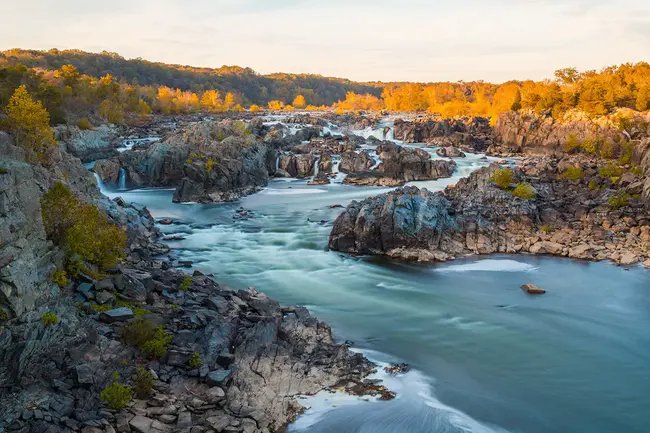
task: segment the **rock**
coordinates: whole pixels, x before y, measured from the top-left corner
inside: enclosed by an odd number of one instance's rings
[[[211,404],[215,404],[224,399],[225,395],[225,393],[223,389],[219,387],[214,387],[209,389],[206,393],[207,401]]]
[[[411,149],[397,145],[393,143],[386,143],[376,148],[382,163],[378,171],[381,171],[385,177],[402,180],[406,182],[421,180],[435,180],[441,178],[451,177],[456,167],[456,163],[448,160],[433,160],[427,152],[421,149]]]
[[[536,295],[545,294],[546,292],[545,290],[531,283],[528,283],[521,286],[521,289],[527,293],[532,295]]]
[[[281,155],[279,162],[279,169],[287,173],[289,177],[302,178],[312,176],[314,172],[314,165],[316,161],[316,157],[310,154],[301,154],[299,155]]]
[[[223,386],[227,382],[231,374],[231,370],[220,370],[216,371],[211,371],[207,376],[206,381],[208,385],[213,386],[218,386],[216,385]]]
[[[130,308],[124,307],[121,307],[101,313],[100,318],[103,322],[111,323],[119,321],[125,321],[134,317],[134,313]]]
[[[190,412],[179,412],[175,431],[180,431],[184,429],[192,427],[192,417]]]
[[[134,430],[139,433],[148,433],[152,432],[151,425],[152,427],[153,420],[149,418],[139,415],[134,416],[129,422],[129,426]]]
[[[436,152],[438,156],[452,158],[462,158],[466,157],[465,153],[464,153],[458,149],[452,146],[447,146],[445,147],[440,147]]]
[[[324,172],[319,172],[314,178],[307,183],[309,185],[321,185],[330,184],[330,180],[328,174]]]
[[[117,135],[117,130],[106,125],[102,125],[92,129],[82,130],[75,126],[59,126],[54,129],[57,140],[62,141],[65,145],[69,153],[85,162],[113,156],[117,154],[115,143],[115,139]]]
[[[81,293],[87,300],[91,300],[94,299],[93,286],[94,288],[93,284],[84,282],[84,283],[79,284],[77,287],[77,291]]]
[[[636,263],[640,260],[638,256],[637,255],[633,253],[628,251],[629,252],[624,252],[618,261],[618,264],[623,265],[631,265]]]
[[[540,241],[531,246],[529,252],[533,254],[549,254],[556,255],[561,254],[563,249],[563,245],[555,242],[544,241]]]

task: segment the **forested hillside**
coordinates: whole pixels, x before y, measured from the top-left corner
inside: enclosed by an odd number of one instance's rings
[[[240,95],[244,104],[258,104],[265,105],[274,99],[290,104],[296,96],[303,95],[307,104],[318,106],[331,104],[345,98],[347,92],[381,94],[381,87],[352,82],[346,79],[322,77],[318,75],[298,74],[284,74],[260,75],[251,69],[237,66],[223,66],[217,69],[165,64],[139,59],[128,60],[114,52],[90,53],[78,50],[60,50],[54,49],[47,51],[13,49],[0,53],[0,67],[3,63],[11,65],[23,64],[28,67],[52,70],[56,70],[66,65],[74,65],[79,73],[99,78],[109,74],[117,80],[133,85],[148,86],[165,86],[175,89],[200,93],[206,90],[217,90],[223,93],[230,92]]]

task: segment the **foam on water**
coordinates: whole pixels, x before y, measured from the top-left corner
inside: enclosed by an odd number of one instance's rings
[[[444,265],[440,268],[436,268],[434,272],[441,272],[445,273],[454,272],[533,272],[537,270],[537,267],[527,263],[519,262],[515,260],[505,259],[501,260],[497,259],[485,259],[470,263],[451,265]]]

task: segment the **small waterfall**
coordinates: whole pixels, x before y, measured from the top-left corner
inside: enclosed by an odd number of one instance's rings
[[[101,178],[96,172],[92,171],[91,172],[95,178],[99,189],[102,194],[106,195],[106,190],[105,190],[103,182]]]
[[[120,168],[119,174],[118,185],[118,190],[123,191],[127,190],[126,189],[126,177],[127,173],[125,168]]]
[[[314,172],[313,174],[314,178],[318,175],[319,171],[320,156],[318,156],[315,161],[314,164]]]
[[[280,157],[279,155],[276,159],[275,166],[275,171],[277,172],[279,169]]]

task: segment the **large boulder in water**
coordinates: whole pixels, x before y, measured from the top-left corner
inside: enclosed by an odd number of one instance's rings
[[[379,169],[386,177],[403,180],[405,182],[423,180],[435,180],[441,178],[451,177],[456,167],[456,162],[445,160],[433,160],[427,152],[421,149],[411,149],[394,144],[395,143],[386,142],[377,148],[378,153],[382,163]]]
[[[118,182],[120,169],[121,168],[119,160],[117,158],[113,159],[100,160],[96,162],[92,169],[92,171],[98,174],[100,178],[103,183],[111,183],[115,184]]]
[[[339,167],[339,171],[343,173],[355,173],[362,172],[366,170],[372,165],[372,161],[369,155],[366,151],[357,152],[351,151],[345,151],[341,156],[341,161]]]
[[[247,138],[231,136],[220,142],[215,142],[203,148],[202,153],[194,156],[188,161],[184,168],[184,176],[173,197],[174,202],[215,202],[232,201],[257,191],[268,183],[268,175],[267,160],[268,148],[262,143],[258,142],[251,136]]]
[[[314,165],[316,161],[316,157],[311,154],[300,154],[298,155],[281,155],[279,162],[279,168],[290,175],[290,177],[301,178],[312,176],[314,173]]]

